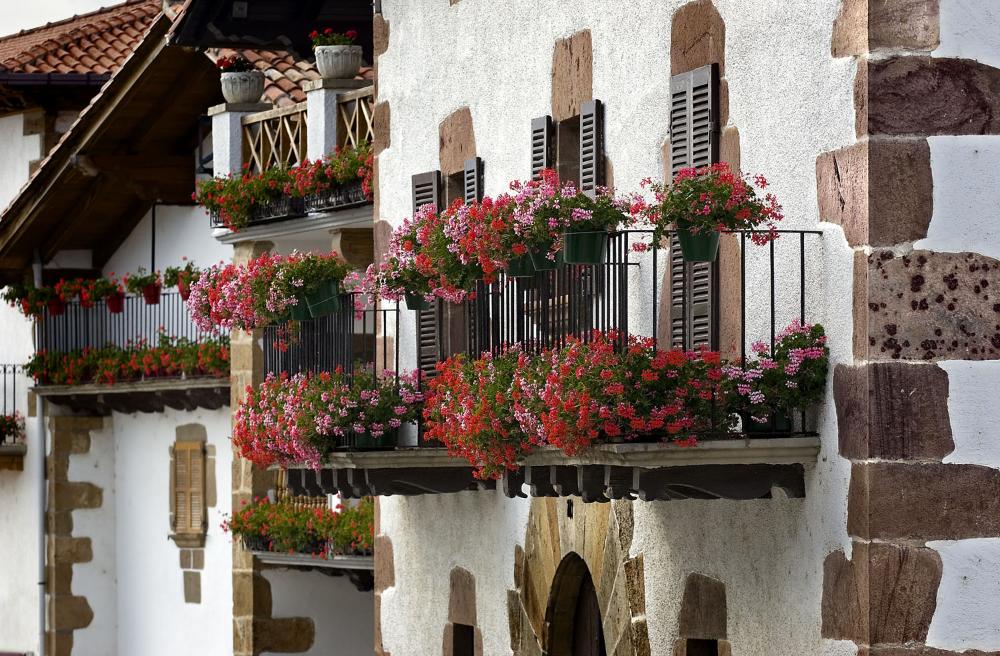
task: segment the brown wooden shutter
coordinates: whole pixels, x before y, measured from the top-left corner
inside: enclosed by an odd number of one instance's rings
[[[436,300],[432,309],[417,311],[418,368],[427,376],[434,376],[435,366],[441,359],[440,318],[440,301]],[[443,199],[440,170],[412,175],[412,189],[413,209],[415,213],[421,206],[430,203],[440,212]]]
[[[540,178],[542,169],[553,168],[553,149],[554,141],[553,137],[554,129],[552,117],[548,115],[532,119],[531,126],[531,179],[535,180]]]
[[[594,99],[582,103],[580,109],[580,190],[592,198],[596,197],[597,188],[605,185],[604,146],[604,114],[602,101]]]
[[[180,534],[202,534],[205,529],[205,469],[204,446],[202,442],[177,442],[174,446],[174,501],[175,511],[174,532]]]
[[[465,160],[464,166],[464,175],[463,179],[464,193],[464,200],[467,204],[482,200],[484,195],[483,186],[483,161],[479,156]]]
[[[718,96],[719,92],[718,68],[713,64],[671,78],[670,137],[671,176],[683,168],[703,166],[719,162]],[[710,263],[686,263],[681,260],[679,243],[675,235],[670,240],[671,347],[691,348],[703,345],[713,349],[718,349],[718,261]]]

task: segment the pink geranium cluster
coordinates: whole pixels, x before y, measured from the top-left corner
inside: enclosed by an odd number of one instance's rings
[[[418,418],[423,397],[415,373],[395,375],[392,371],[377,377],[370,368],[360,368],[350,375],[339,369],[333,372],[270,375],[256,390],[249,386],[244,401],[237,410],[232,441],[244,457],[263,467],[273,464],[303,463],[316,467],[320,465],[323,455],[352,435],[377,439]]]

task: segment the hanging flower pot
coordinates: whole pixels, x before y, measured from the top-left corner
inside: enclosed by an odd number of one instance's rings
[[[299,297],[296,304],[288,308],[289,315],[289,319],[295,321],[302,321],[311,320],[313,316],[310,311],[304,298]]]
[[[190,292],[190,284],[186,281],[180,281],[180,279],[177,283],[177,287],[180,298],[185,302],[189,298]]]
[[[65,302],[59,298],[53,298],[47,301],[47,308],[49,316],[60,316],[64,314],[65,310]]]
[[[380,437],[373,437],[369,432],[361,433],[352,433],[351,438],[351,443],[353,447],[362,449],[389,448],[396,446],[398,439],[398,429],[392,429],[385,431]]]
[[[404,297],[408,309],[415,311],[424,311],[432,309],[432,302],[427,300],[424,295],[416,293],[405,292]]]
[[[512,257],[508,263],[508,268],[507,272],[508,276],[518,278],[525,278],[534,277],[535,273],[535,268],[532,262],[532,257],[526,253],[521,255]]]
[[[123,292],[117,291],[109,294],[105,299],[108,311],[113,314],[118,314],[123,312],[125,295]]]
[[[306,296],[306,301],[309,311],[313,318],[317,318],[341,311],[342,308],[340,284],[340,280],[332,279],[323,282],[313,291]]]
[[[677,232],[682,254],[684,260],[690,262],[711,262],[716,259],[719,247],[720,233],[715,231],[702,230],[696,233],[691,232],[688,228],[678,227]]]
[[[146,304],[151,305],[159,305],[162,287],[161,283],[151,283],[142,287],[141,292]]]
[[[529,252],[531,261],[536,271],[542,271],[555,270],[564,263],[564,255],[562,250],[557,252],[554,259],[549,259],[548,256],[551,250],[551,243],[540,247],[531,248]]]
[[[593,265],[605,263],[608,238],[608,233],[601,231],[590,231],[588,232],[566,232],[564,236],[563,253],[566,264],[576,264]]]

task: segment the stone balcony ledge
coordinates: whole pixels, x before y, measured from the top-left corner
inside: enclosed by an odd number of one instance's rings
[[[54,404],[67,407],[72,410],[107,415],[113,411],[125,413],[140,412],[162,412],[167,408],[179,410],[194,410],[200,408],[214,410],[230,404],[230,378],[202,377],[182,377],[178,378],[154,378],[146,380],[123,382],[112,384],[46,385],[34,385],[32,392]]]

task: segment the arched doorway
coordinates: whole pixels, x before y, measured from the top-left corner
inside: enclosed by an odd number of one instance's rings
[[[576,552],[570,552],[564,557],[557,570],[553,581],[546,613],[546,624],[548,628],[548,656],[607,656],[602,626],[602,615],[595,586],[587,564]]]

